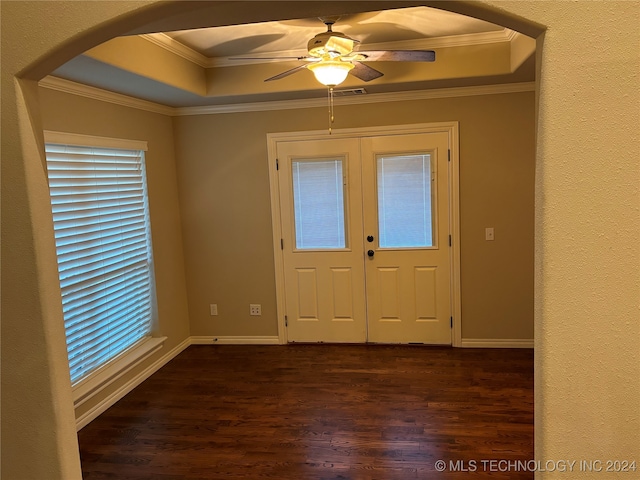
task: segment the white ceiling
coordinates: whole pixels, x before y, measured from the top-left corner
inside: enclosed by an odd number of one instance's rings
[[[153,61],[139,62],[132,68],[118,60],[132,53],[120,45],[121,54],[112,59],[93,54],[93,49],[63,65],[52,74],[57,77],[173,107],[212,105],[287,99],[316,98],[326,95],[326,89],[317,83],[306,69],[282,80],[264,83],[265,78],[296,66],[296,61],[229,60],[229,57],[256,57],[305,56],[308,40],[327,29],[319,18],[308,18],[159,33],[138,36],[132,48],[144,39],[183,62],[202,70],[203,85],[191,88],[168,81],[154,71]],[[527,50],[526,61],[520,61],[510,70],[492,68],[493,58],[505,55],[504,48],[522,38],[530,39],[497,25],[447,11],[425,7],[412,7],[339,16],[333,28],[359,41],[359,50],[402,49],[436,49],[436,65],[431,67],[412,63],[403,65],[398,62],[371,62],[371,66],[383,72],[385,76],[366,83],[351,77],[341,86],[346,89],[364,87],[368,93],[380,93],[450,87],[534,81],[533,46]],[[465,68],[477,58],[488,66],[486,70]],[[132,36],[119,39],[131,42]]]
[[[502,31],[502,27],[470,17],[428,7],[413,7],[400,9],[344,15],[338,18],[332,30],[342,32],[366,45],[414,40]],[[237,25],[172,32],[167,32],[168,36],[201,54],[210,58],[221,58],[255,54],[275,53],[301,50],[306,53],[307,40],[327,29],[320,18],[305,19],[258,23],[247,25]]]

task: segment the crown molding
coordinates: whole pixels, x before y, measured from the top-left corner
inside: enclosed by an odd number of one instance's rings
[[[514,41],[517,38],[524,35],[516,31],[507,29],[505,27],[505,30],[506,40],[510,42]]]
[[[169,116],[183,116],[266,111],[326,107],[326,98],[245,103],[237,104],[174,108],[85,85],[56,77],[48,76],[39,82],[39,86],[50,89],[110,103]],[[340,97],[335,97],[335,103],[339,105],[350,105],[422,100],[471,96],[528,92],[535,91],[535,83],[531,82],[464,87],[444,88],[438,89],[359,95]]]
[[[168,51],[202,67],[207,68],[212,67],[212,59],[198,52],[169,36],[164,33],[157,33],[153,34],[143,34],[138,36]]]
[[[299,49],[252,54],[234,55],[235,61],[222,57],[207,57],[163,33],[145,34],[139,36],[149,41],[204,68],[212,68],[278,62],[274,57],[305,57],[309,52],[305,49]],[[515,32],[504,27],[502,30],[487,32],[421,39],[360,45],[359,49],[364,51],[369,50],[419,50],[477,45],[505,42],[510,42],[513,38]],[[256,59],[263,56],[266,58],[256,60]],[[251,59],[242,59],[245,57],[251,57]]]
[[[174,115],[175,108],[148,101],[108,91],[57,77],[47,76],[38,82],[39,86],[53,90],[93,99],[146,111],[167,115]]]
[[[361,95],[342,97],[334,97],[335,105],[349,105],[409,101],[484,95],[530,92],[535,91],[535,82],[530,82],[520,83],[465,87],[459,87],[413,91]],[[228,105],[218,105],[176,108],[174,112],[174,116],[206,115],[211,114],[251,112],[326,107],[327,98],[313,98],[315,99],[293,100],[247,103]]]
[[[487,32],[420,39],[373,44],[360,45],[360,50],[376,50],[385,49],[414,50],[469,46],[496,43],[506,42],[510,41],[510,35],[513,31],[504,27],[502,30]]]

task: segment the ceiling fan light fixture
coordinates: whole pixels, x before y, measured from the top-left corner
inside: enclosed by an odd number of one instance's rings
[[[338,60],[322,60],[322,61],[308,65],[307,67],[313,72],[316,79],[322,84],[329,87],[334,87],[342,83],[346,78],[349,72],[355,66],[351,63]]]

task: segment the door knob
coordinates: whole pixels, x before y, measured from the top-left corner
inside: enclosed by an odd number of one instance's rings
[[[369,257],[373,257],[375,253],[374,250],[369,250],[368,249],[367,254]]]
[[[367,236],[367,241],[371,243],[372,242],[374,241],[374,237],[372,235],[368,235],[370,236]]]

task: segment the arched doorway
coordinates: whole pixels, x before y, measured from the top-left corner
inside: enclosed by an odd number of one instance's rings
[[[50,230],[45,175],[38,168],[42,163],[37,145],[41,143],[37,127],[38,109],[34,82],[65,61],[85,50],[116,35],[229,23],[316,15],[321,6],[323,14],[344,12],[347,7],[355,11],[366,8],[357,2],[346,4],[340,3],[300,2],[296,4],[272,2],[250,11],[243,4],[214,2],[206,4],[195,3],[160,3],[129,12],[125,6],[114,6],[112,10],[104,10],[105,17],[99,18],[87,11],[93,6],[81,7],[77,13],[78,26],[63,34],[68,25],[63,22],[56,24],[53,48],[33,47],[26,56],[28,65],[15,60],[16,69],[8,71],[18,79],[15,102],[7,115],[14,113],[15,124],[5,133],[16,131],[16,139],[8,144],[8,152],[15,152],[22,163],[9,171],[5,181],[13,183],[15,206],[31,214],[29,218],[16,221],[18,235],[12,238],[15,243],[23,243],[23,247],[7,242],[5,248],[15,246],[24,264],[16,269],[23,274],[22,293],[18,291],[13,299],[14,313],[21,312],[17,304],[37,302],[29,316],[31,323],[23,323],[21,314],[8,319],[9,341],[15,341],[19,351],[9,357],[9,363],[29,377],[30,370],[20,364],[26,349],[32,349],[28,355],[43,371],[23,384],[24,391],[32,390],[29,395],[17,395],[5,408],[21,403],[20,415],[26,417],[30,411],[40,411],[40,417],[33,417],[34,427],[14,436],[16,449],[29,445],[29,431],[43,429],[52,432],[39,446],[49,453],[41,458],[56,465],[61,475],[72,479],[76,457],[63,446],[73,445],[73,430],[70,426],[69,408],[57,408],[55,404],[69,402],[65,386],[55,385],[55,377],[65,368],[64,341],[59,328],[58,302],[55,287],[55,256]],[[496,13],[490,9],[474,7],[473,15],[502,24],[531,35],[537,27],[510,16]],[[466,4],[448,3],[444,7],[464,14],[470,7]],[[377,7],[400,6],[401,2],[385,2]],[[41,410],[39,404],[43,399],[50,407]],[[28,401],[34,392],[40,397],[38,401]],[[26,334],[33,339],[28,342],[19,339]]]

